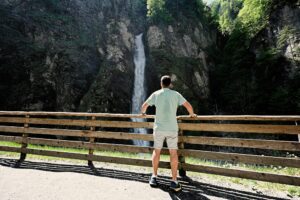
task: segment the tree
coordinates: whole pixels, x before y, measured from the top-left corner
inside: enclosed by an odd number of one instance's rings
[[[166,0],[147,0],[147,15],[151,20],[156,21],[165,21],[167,22],[171,20],[171,16],[167,10],[165,4],[166,4]]]
[[[216,19],[219,25],[219,27],[220,31],[224,34],[231,34],[233,30],[235,27],[235,20],[240,10],[243,6],[243,1],[245,0],[215,0],[211,5],[212,14]]]
[[[271,0],[244,0],[243,7],[239,12],[236,21],[240,26],[247,34],[249,38],[252,38],[267,25],[269,21],[270,9],[272,4]]]

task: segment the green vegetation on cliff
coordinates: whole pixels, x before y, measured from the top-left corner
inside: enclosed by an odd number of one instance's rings
[[[299,89],[295,86],[300,84],[299,78],[300,74],[299,70],[291,73],[288,69],[300,63],[294,59],[288,58],[283,54],[282,50],[293,44],[289,39],[295,37],[297,31],[291,27],[283,27],[278,34],[269,38],[268,30],[273,29],[272,24],[270,24],[271,16],[273,21],[275,17],[272,13],[278,11],[278,6],[290,5],[291,2],[284,4],[283,2],[273,1],[247,0],[225,1],[219,0],[214,2],[213,7],[215,13],[219,10],[227,10],[231,15],[223,12],[219,12],[219,26],[223,33],[227,34],[227,38],[224,42],[224,46],[222,50],[215,53],[215,59],[216,65],[211,71],[212,98],[223,112],[234,114],[295,114],[300,112],[300,96]],[[232,5],[241,5],[242,2],[242,7]]]
[[[202,24],[203,23],[209,23],[212,21],[210,12],[209,11],[205,4],[202,0],[147,0],[147,7],[148,13],[147,15],[151,22],[152,21],[158,23],[168,23],[175,22],[180,23],[178,22],[182,20],[182,18],[185,18],[190,21],[196,21],[200,20]]]
[[[235,25],[235,20],[239,12],[243,5],[243,0],[227,1],[229,0],[215,0],[211,5],[211,10],[212,14],[219,25],[219,28],[222,33],[232,33],[233,30]]]

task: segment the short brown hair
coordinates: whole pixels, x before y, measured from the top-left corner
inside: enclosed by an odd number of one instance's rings
[[[169,87],[171,83],[171,79],[170,76],[166,75],[165,75],[161,77],[161,82],[164,87]]]

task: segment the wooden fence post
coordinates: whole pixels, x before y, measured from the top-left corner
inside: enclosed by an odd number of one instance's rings
[[[88,166],[93,167],[94,166],[92,160],[88,160]],[[95,138],[90,137],[89,140],[90,143],[94,143],[95,142]],[[89,149],[89,155],[93,155],[94,151],[94,149]],[[95,127],[90,127],[91,132],[92,131],[95,131]],[[94,116],[93,115],[92,120],[95,120],[97,118]]]
[[[25,130],[26,129],[29,127],[29,119],[30,115],[26,114],[25,117],[24,129],[24,133],[22,135],[21,151],[24,149],[26,149],[28,145],[27,140],[28,135]],[[20,158],[19,162],[23,162],[25,159],[27,154],[22,152],[21,152],[20,157]]]
[[[179,155],[179,176],[184,177],[186,176],[186,171],[184,170],[182,166],[184,165],[181,165],[185,163],[185,157],[183,155]],[[184,149],[184,143],[185,142],[181,141],[178,144],[178,146],[179,150]],[[180,129],[179,132],[179,136],[183,136],[183,130]]]
[[[300,134],[298,134],[298,140],[300,143]],[[296,122],[295,120],[295,125],[298,126],[297,120]]]

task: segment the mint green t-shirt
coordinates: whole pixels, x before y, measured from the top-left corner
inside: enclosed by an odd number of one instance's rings
[[[175,91],[168,88],[163,88],[159,90],[151,94],[151,95],[146,101],[146,102],[149,106],[153,106],[153,104],[156,108],[156,112],[154,124],[154,131],[172,131],[177,132],[178,130],[178,126],[176,116],[178,106],[183,105],[186,101],[186,99],[179,93]]]

